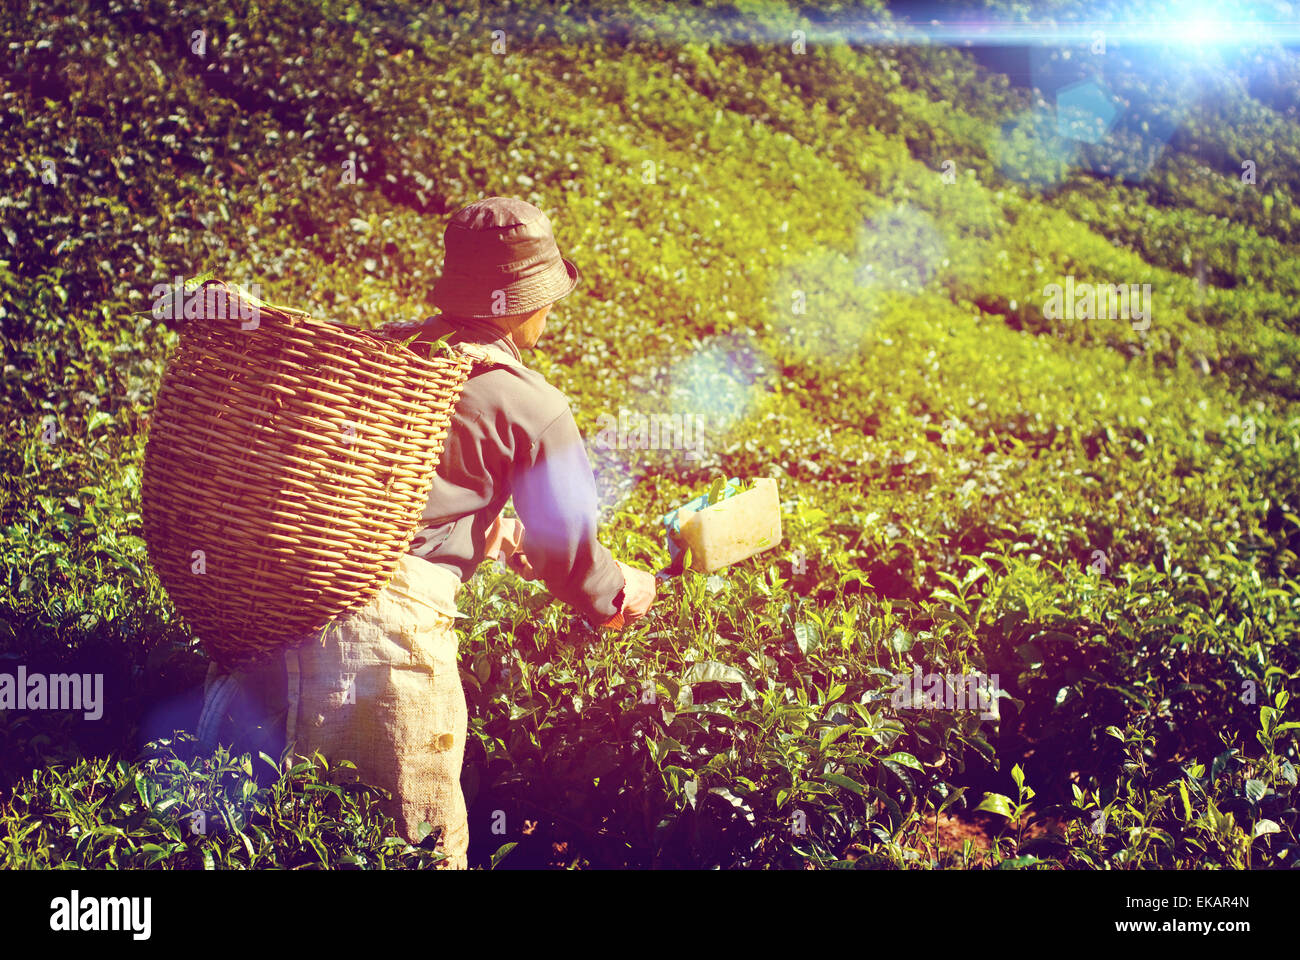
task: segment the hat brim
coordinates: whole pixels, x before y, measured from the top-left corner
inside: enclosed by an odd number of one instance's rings
[[[491,309],[496,290],[486,290],[482,279],[443,275],[435,285],[433,292],[433,303],[446,314],[476,318],[490,318],[531,313],[566,297],[576,289],[582,277],[580,270],[572,261],[562,257],[537,276],[518,279],[496,289],[504,291],[505,309],[498,312]]]

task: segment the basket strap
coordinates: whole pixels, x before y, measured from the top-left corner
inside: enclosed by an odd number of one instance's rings
[[[296,739],[298,714],[301,700],[301,673],[300,662],[297,649],[292,647],[284,650],[284,657],[286,669],[286,690],[287,710],[285,726],[286,744],[290,744]]]
[[[405,340],[421,331],[428,321],[421,320],[419,321],[390,321],[371,331],[372,334],[383,339],[394,340]]]
[[[478,365],[491,366],[500,364],[514,366],[519,366],[518,362],[512,357],[507,357],[504,351],[494,353],[488,350],[483,344],[457,342],[449,345],[452,349],[472,358]]]
[[[491,351],[484,345],[471,342],[457,341],[446,345],[451,349],[470,357],[476,365],[488,367],[496,365],[523,366],[505,351]],[[387,323],[370,332],[384,339],[402,341],[418,333],[427,326],[436,317],[415,321],[396,321]]]

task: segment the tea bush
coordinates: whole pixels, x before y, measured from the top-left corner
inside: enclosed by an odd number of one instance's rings
[[[658,518],[721,475],[780,479],[787,544],[714,577],[690,575],[665,587],[651,617],[615,635],[597,635],[534,585],[486,565],[462,592],[461,668],[472,719],[463,777],[479,866],[1171,868],[1290,867],[1295,863],[1300,529],[1296,173],[1299,169],[1295,54],[1278,49],[1201,74],[1184,64],[1165,75],[1115,50],[1106,78],[1142,119],[1174,130],[1147,169],[1116,166],[1151,140],[1127,117],[1107,143],[1066,153],[1035,94],[956,49],[835,43],[821,29],[845,17],[897,28],[882,4],[489,5],[306,3],[258,5],[54,0],[17,6],[0,28],[12,64],[0,102],[6,152],[0,166],[0,331],[6,399],[0,503],[0,667],[103,672],[109,697],[100,721],[49,712],[0,712],[0,832],[6,867],[425,868],[439,855],[395,838],[369,787],[349,785],[327,759],[195,753],[192,731],[206,658],[150,571],[140,534],[140,471],[151,406],[175,333],[149,314],[155,286],[210,270],[322,317],[364,326],[427,315],[447,215],[480,195],[516,194],[546,209],[585,283],[556,309],[535,366],[569,396],[598,473],[607,543],[619,557],[654,570],[668,562]],[[596,448],[599,417],[622,410],[707,416],[707,444],[699,452]],[[1045,285],[1076,282],[1152,285],[1150,328],[1122,319],[1047,317]],[[896,689],[912,673],[998,675],[992,710],[929,709]],[[940,843],[939,814],[975,823],[994,837],[988,851]],[[1187,111],[1188,85],[1203,85],[1204,109]],[[807,31],[807,53],[791,51],[792,23]],[[1062,2],[1052,16],[1079,20],[1082,6]],[[1076,69],[1052,53],[1048,73]]]

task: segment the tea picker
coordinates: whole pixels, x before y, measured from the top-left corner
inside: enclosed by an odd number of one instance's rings
[[[416,324],[387,324],[375,332],[319,321],[300,311],[257,302],[257,322],[190,316],[159,393],[145,457],[143,504],[145,540],[160,581],[212,656],[198,728],[201,744],[213,743],[229,717],[241,732],[259,724],[307,757],[318,750],[332,762],[353,761],[356,776],[389,793],[380,806],[408,841],[418,845],[437,827],[448,865],[466,866],[470,827],[459,779],[468,735],[467,704],[458,669],[457,593],[485,558],[489,539],[518,548],[547,591],[592,622],[611,626],[645,617],[655,599],[655,575],[617,560],[597,537],[597,490],[582,438],[565,395],[522,360],[521,351],[536,347],[551,308],[579,285],[579,269],[560,255],[547,214],[517,197],[487,197],[457,210],[444,230],[445,263],[431,298],[442,314]],[[510,500],[521,520],[505,520],[501,511]]]

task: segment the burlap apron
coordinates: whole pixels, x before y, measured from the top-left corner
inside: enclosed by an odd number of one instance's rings
[[[349,759],[357,768],[356,778],[389,790],[393,799],[379,804],[407,840],[419,843],[422,822],[443,829],[440,844],[449,868],[467,868],[468,826],[460,779],[467,734],[467,707],[458,671],[455,596],[461,582],[455,575],[427,561],[409,555],[402,558],[392,579],[367,607],[326,628],[321,637],[284,654],[284,697],[262,701],[273,726],[283,716],[284,737],[300,755],[319,751],[332,763]],[[200,721],[200,741],[211,742],[213,725],[221,723],[232,696],[249,696],[235,690],[242,683],[246,689],[254,677],[226,674],[214,665],[205,684],[204,714]]]

